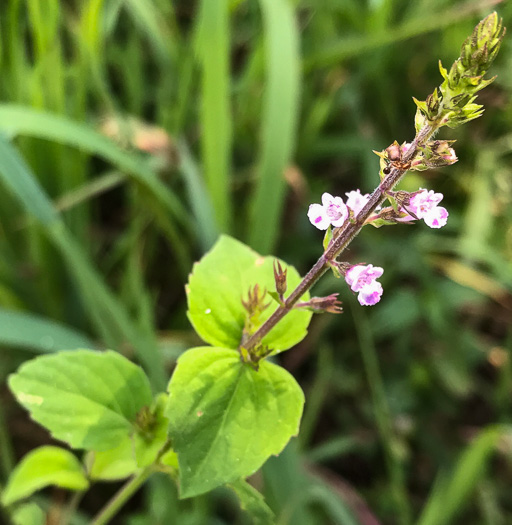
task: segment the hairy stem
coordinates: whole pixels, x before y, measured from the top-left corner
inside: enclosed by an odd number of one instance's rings
[[[258,345],[266,334],[289,312],[306,291],[310,289],[326,271],[329,267],[329,262],[334,261],[344,250],[361,230],[367,220],[375,210],[385,199],[387,193],[399,182],[406,172],[394,166],[390,172],[373,192],[365,206],[359,213],[353,222],[347,221],[335,234],[329,246],[286,300],[253,335],[242,341],[241,345],[245,350],[249,351]],[[403,156],[402,161],[407,162],[413,158],[417,150],[424,145],[436,130],[432,125],[425,125],[417,134],[411,145]]]

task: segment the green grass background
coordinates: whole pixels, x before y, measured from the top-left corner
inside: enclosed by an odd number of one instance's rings
[[[423,100],[441,81],[436,61],[449,67],[476,23],[494,9],[511,25],[512,4],[498,1],[396,0],[9,0],[0,4],[0,380],[33,355],[76,346],[116,348],[144,365],[156,390],[163,389],[178,355],[198,341],[186,319],[184,285],[192,265],[224,231],[264,254],[276,254],[305,273],[321,252],[321,234],[308,223],[306,210],[325,191],[339,195],[356,188],[369,193],[378,182],[378,159],[371,151],[413,138],[414,96]],[[507,36],[491,73],[499,77],[478,99],[487,108],[482,118],[455,131],[443,130],[439,137],[453,139],[460,161],[452,167],[407,176],[402,189],[426,187],[442,192],[451,215],[447,227],[438,232],[421,225],[364,230],[346,254],[350,262],[368,262],[384,267],[384,299],[375,308],[360,308],[343,283],[326,276],[313,291],[318,296],[340,291],[345,314],[316,316],[306,340],[280,358],[306,391],[307,404],[300,436],[277,458],[271,459],[254,479],[282,524],[505,525],[512,522],[511,418],[512,414],[512,102],[512,46]],[[169,480],[156,476],[118,519],[130,525],[251,523],[224,488],[191,501],[179,501]],[[3,387],[0,392],[0,481],[3,485],[19,456],[49,439],[31,424]],[[106,501],[107,487],[88,495],[75,522],[82,523]],[[58,504],[59,499],[45,493],[38,502],[44,509]],[[114,138],[105,138],[106,126],[115,127]]]

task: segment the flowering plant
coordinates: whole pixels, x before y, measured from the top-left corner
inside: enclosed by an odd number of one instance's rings
[[[424,101],[416,100],[415,139],[400,145],[396,142],[377,154],[380,159],[379,182],[373,193],[362,195],[359,189],[346,193],[346,200],[324,192],[320,204],[311,204],[307,214],[312,225],[325,232],[322,255],[302,279],[293,267],[271,257],[262,257],[243,244],[225,235],[194,267],[187,286],[188,316],[197,333],[209,345],[189,349],[179,359],[166,391],[155,396],[142,369],[115,352],[71,351],[40,357],[24,364],[9,380],[10,389],[35,420],[72,448],[87,451],[82,463],[67,448],[41,447],[27,456],[14,471],[2,495],[3,504],[9,506],[50,484],[82,492],[94,481],[130,478],[125,486],[93,521],[95,525],[107,523],[131,494],[155,472],[165,472],[179,483],[181,497],[194,497],[227,483],[245,504],[249,499],[271,523],[270,512],[245,482],[271,455],[280,453],[292,436],[298,433],[305,397],[295,379],[283,368],[267,359],[298,344],[306,335],[312,315],[317,312],[342,312],[337,292],[324,297],[310,297],[309,290],[325,272],[332,270],[337,277],[342,277],[364,307],[379,303],[384,290],[379,280],[385,269],[369,264],[338,260],[346,248],[365,226],[395,226],[422,220],[431,228],[444,227],[450,214],[441,204],[442,194],[421,188],[411,193],[394,189],[407,171],[419,171],[453,164],[457,159],[450,140],[431,140],[441,126],[456,127],[481,115],[483,107],[475,103],[476,93],[493,80],[483,78],[497,54],[504,34],[498,16],[494,12],[479,23],[449,71],[440,66],[444,82]]]

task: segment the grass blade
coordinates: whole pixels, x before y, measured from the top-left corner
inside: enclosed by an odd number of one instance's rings
[[[486,465],[500,438],[505,434],[510,434],[510,429],[502,426],[490,426],[479,435],[465,450],[458,461],[450,478],[445,473],[436,483],[417,525],[443,525],[451,523],[456,514],[468,503],[473,490],[481,478]]]
[[[199,169],[185,143],[181,142],[178,146],[180,161],[180,169],[185,183],[189,201],[197,224],[197,235],[200,241],[203,251],[206,251],[213,245],[219,234],[215,224],[214,212],[210,197],[204,184]]]
[[[173,35],[166,23],[167,17],[162,16],[158,9],[151,0],[124,0],[124,6],[130,14],[133,21],[139,28],[154,49],[160,60],[165,63],[168,63],[172,55],[175,60],[177,51]]]
[[[43,353],[66,349],[83,348],[95,348],[95,344],[85,335],[78,332],[73,329],[49,319],[22,312],[0,309],[0,344],[11,347],[22,348]]]
[[[229,232],[231,217],[231,203],[230,199],[232,120],[229,104],[229,52],[229,9],[227,0],[202,0],[200,10],[197,31],[196,49],[202,70],[201,87],[202,91],[201,110],[202,132],[202,155],[205,175],[218,226],[221,232]]]
[[[298,114],[300,77],[299,70],[300,61],[299,56],[298,33],[292,2],[288,0],[260,0],[265,30],[266,66],[267,81],[264,95],[263,120],[261,132],[261,148],[255,192],[251,205],[249,227],[249,244],[260,253],[269,253],[275,244],[278,233],[285,190],[284,170],[293,156]]]

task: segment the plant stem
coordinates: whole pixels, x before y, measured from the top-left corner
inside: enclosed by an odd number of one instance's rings
[[[65,508],[59,521],[59,525],[68,525],[78,506],[86,491],[76,491],[72,496]]]
[[[113,497],[91,522],[91,525],[105,525],[115,516],[120,509],[131,497],[149,477],[155,470],[154,465],[150,465],[131,478]]]
[[[361,230],[370,216],[375,210],[386,198],[387,193],[399,182],[406,172],[394,166],[390,172],[373,192],[366,204],[353,221],[348,221],[337,231],[326,251],[318,260],[282,305],[278,307],[275,311],[257,331],[245,340],[243,340],[240,346],[249,351],[258,345],[266,334],[289,312],[306,291],[310,289],[326,271],[329,267],[329,263],[335,260],[344,250]],[[431,125],[425,125],[417,134],[415,138],[401,160],[406,163],[413,158],[417,150],[424,145],[437,128]]]

